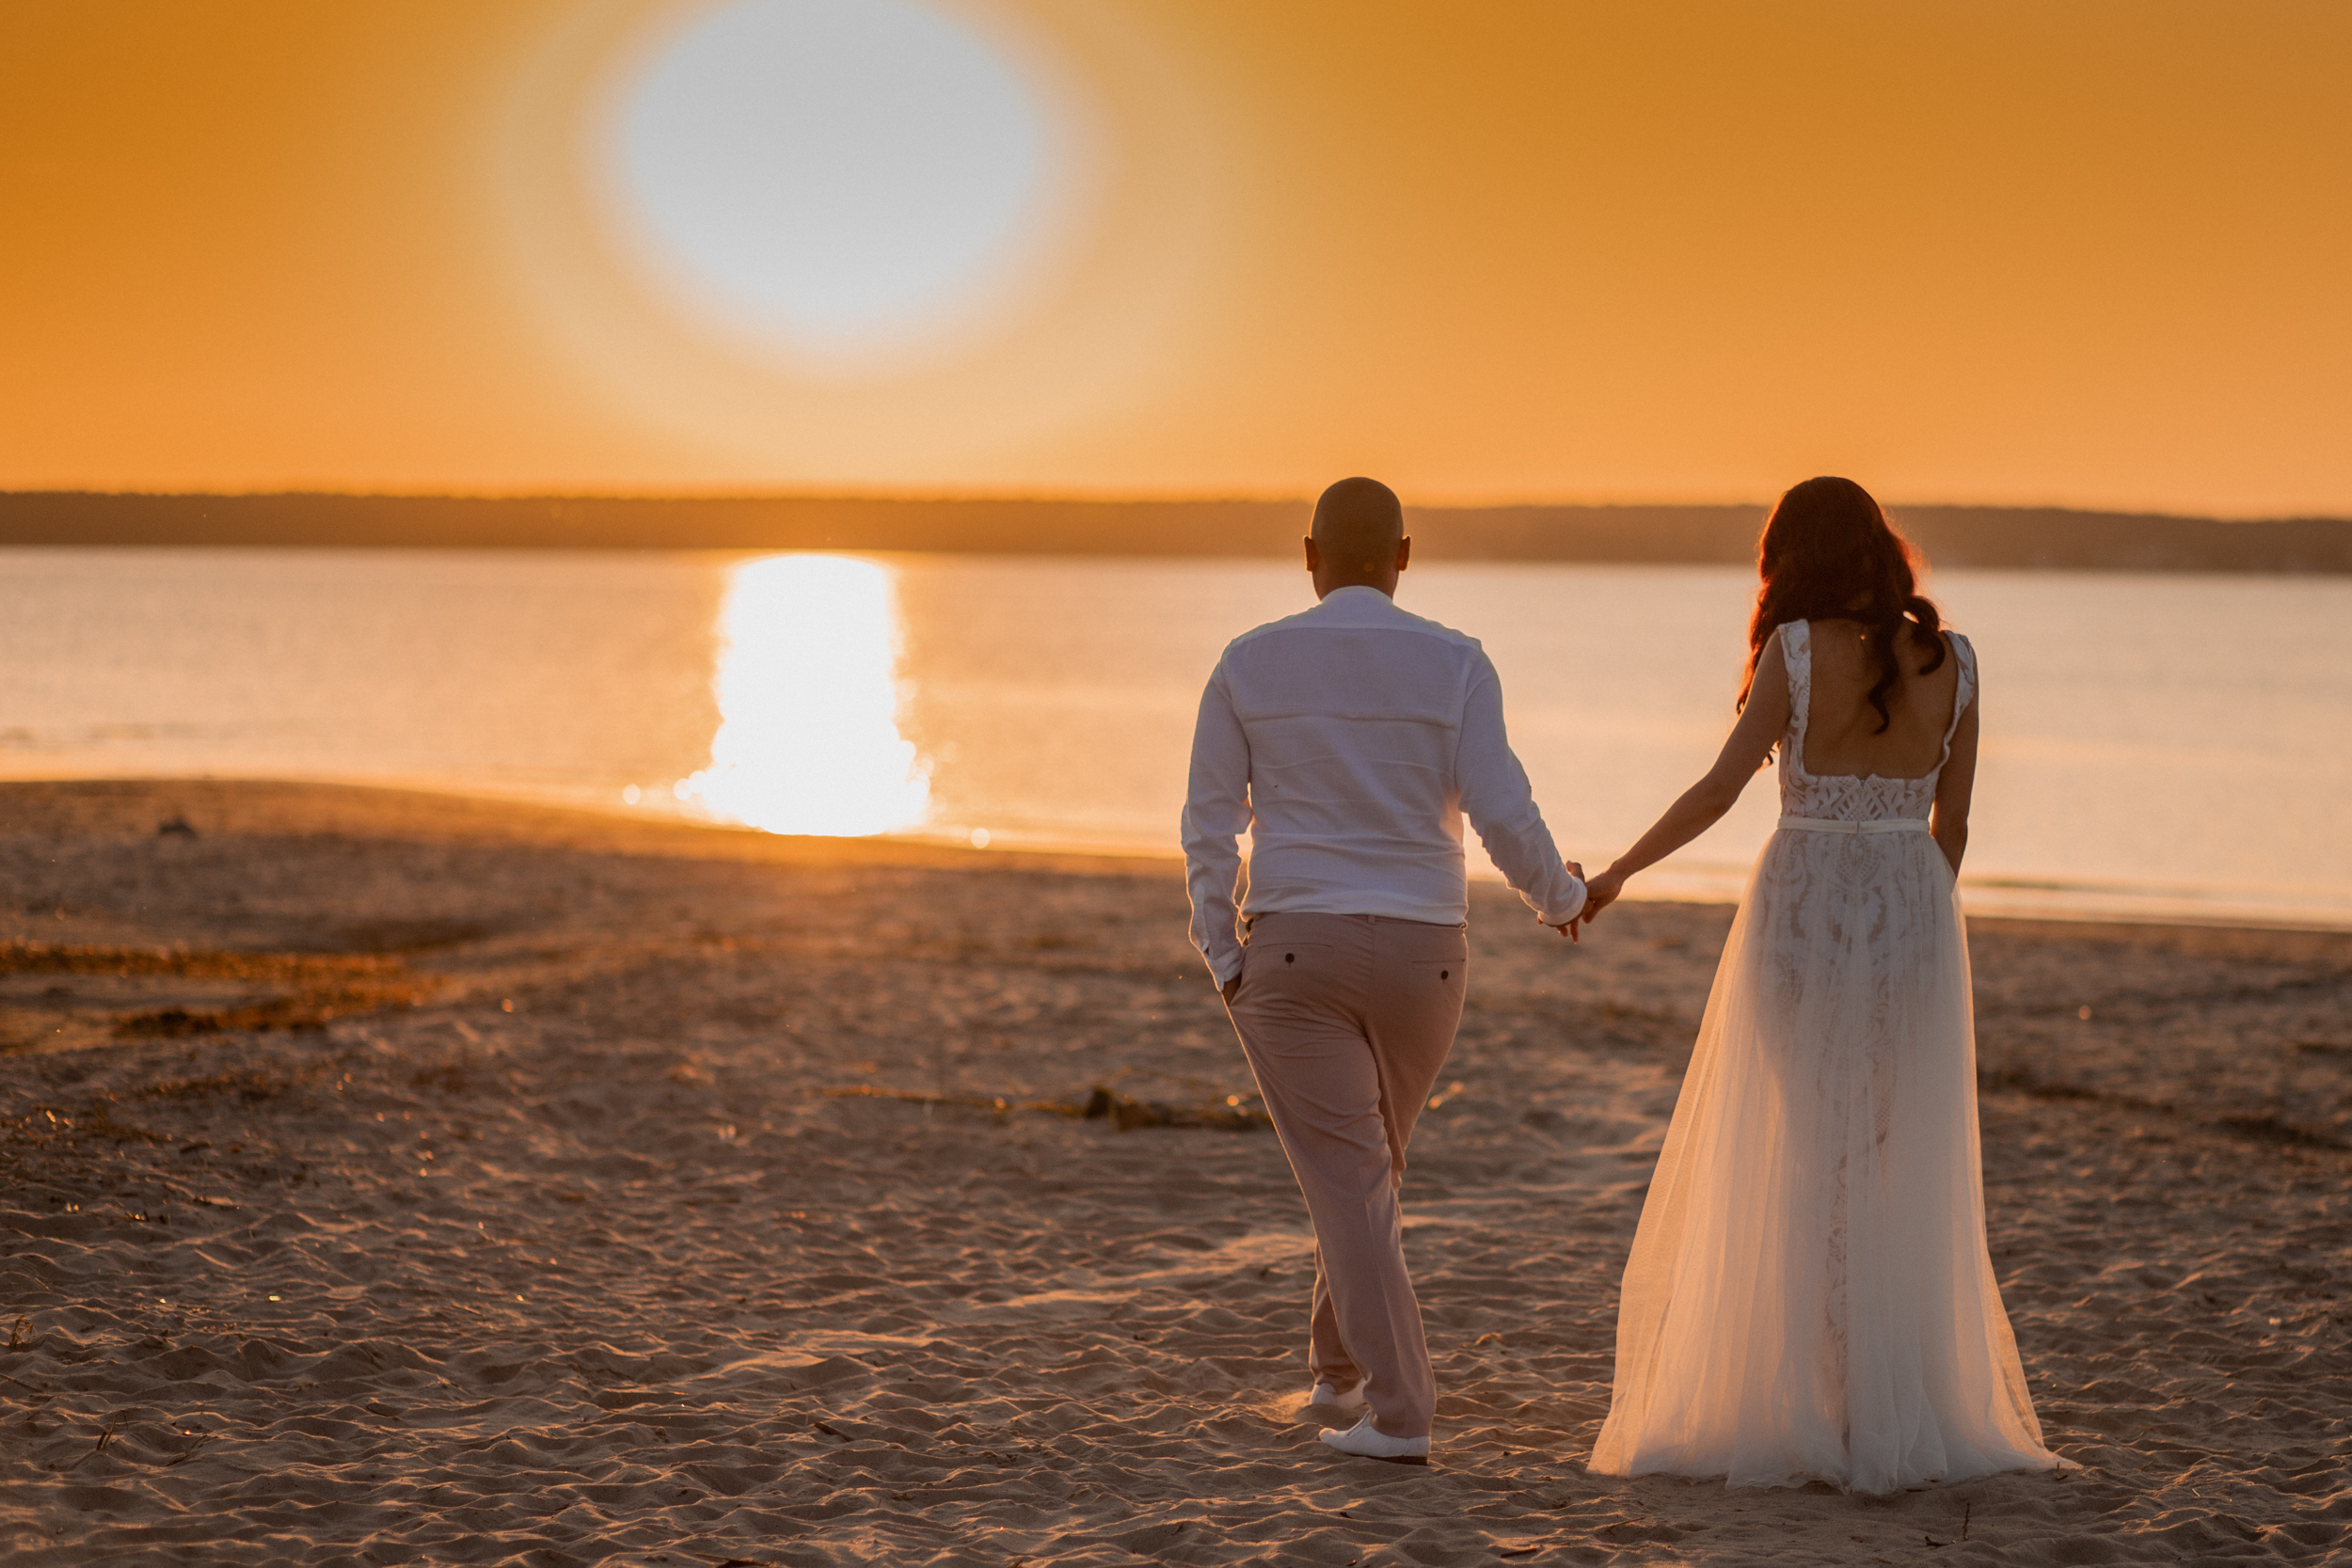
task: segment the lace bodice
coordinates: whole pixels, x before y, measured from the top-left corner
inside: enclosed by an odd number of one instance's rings
[[[1779,785],[1783,816],[1812,818],[1855,820],[1927,819],[1959,721],[1977,690],[1976,661],[1968,639],[1957,633],[1947,633],[1959,667],[1952,717],[1947,726],[1937,767],[1924,777],[1907,779],[1865,775],[1812,775],[1804,768],[1804,755],[1812,684],[1809,622],[1786,623],[1778,628],[1790,688],[1791,716],[1779,751]]]

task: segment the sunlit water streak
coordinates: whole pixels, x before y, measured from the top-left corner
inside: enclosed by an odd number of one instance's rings
[[[719,621],[721,640],[713,688],[722,721],[711,743],[711,764],[673,786],[676,798],[697,803],[721,819],[784,833],[851,836],[891,832],[921,824],[929,808],[929,772],[898,727],[898,623],[893,568],[874,562],[822,554],[793,554],[751,562],[733,567]]]
[[[0,775],[63,777],[210,774],[397,783],[742,821],[802,832],[902,831],[968,842],[1172,852],[1200,684],[1232,634],[1308,603],[1304,575],[1281,562],[415,551],[0,549]],[[1954,571],[1931,583],[1954,622],[1976,637],[1986,672],[1985,752],[1964,893],[1977,911],[2352,923],[2352,662],[2326,654],[2352,612],[2352,578]],[[1426,562],[1407,576],[1405,607],[1480,635],[1502,673],[1513,738],[1564,848],[1589,861],[1614,853],[1708,763],[1727,726],[1752,579],[1738,569]],[[1636,886],[1637,895],[1731,896],[1772,822],[1772,790],[1761,778],[1724,822]]]

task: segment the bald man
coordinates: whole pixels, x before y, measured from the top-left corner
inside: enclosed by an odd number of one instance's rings
[[[1318,500],[1304,556],[1319,606],[1244,634],[1227,647],[1200,700],[1183,827],[1195,942],[1215,977],[1308,1205],[1317,1242],[1309,1352],[1313,1406],[1361,1418],[1321,1440],[1345,1453],[1408,1464],[1428,1462],[1435,1379],[1401,1245],[1400,1193],[1407,1141],[1454,1041],[1469,977],[1462,818],[1467,816],[1495,863],[1542,921],[1569,935],[1586,898],[1580,867],[1559,855],[1506,738],[1497,673],[1476,641],[1398,609],[1392,600],[1411,553],[1396,495],[1378,482],[1356,477],[1331,485]],[[1236,839],[1246,830],[1253,845],[1246,872]]]

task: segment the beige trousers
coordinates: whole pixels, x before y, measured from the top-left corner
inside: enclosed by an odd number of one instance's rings
[[[1362,1380],[1376,1428],[1392,1436],[1428,1435],[1437,1393],[1419,1310],[1402,1252],[1399,1196],[1411,1130],[1442,1068],[1459,1022],[1467,978],[1467,928],[1376,916],[1295,913],[1262,915],[1251,924],[1231,1016],[1311,1213],[1317,1245],[1308,1361],[1317,1380],[1344,1389]]]

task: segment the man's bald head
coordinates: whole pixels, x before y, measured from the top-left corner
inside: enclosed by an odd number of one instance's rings
[[[1343,586],[1371,586],[1391,595],[1407,556],[1400,500],[1388,486],[1369,478],[1354,477],[1332,483],[1317,500],[1307,546],[1308,563],[1319,596]]]
[[[1354,476],[1328,485],[1316,503],[1311,532],[1324,557],[1341,573],[1375,575],[1392,564],[1404,534],[1401,503],[1392,490],[1375,480]]]

